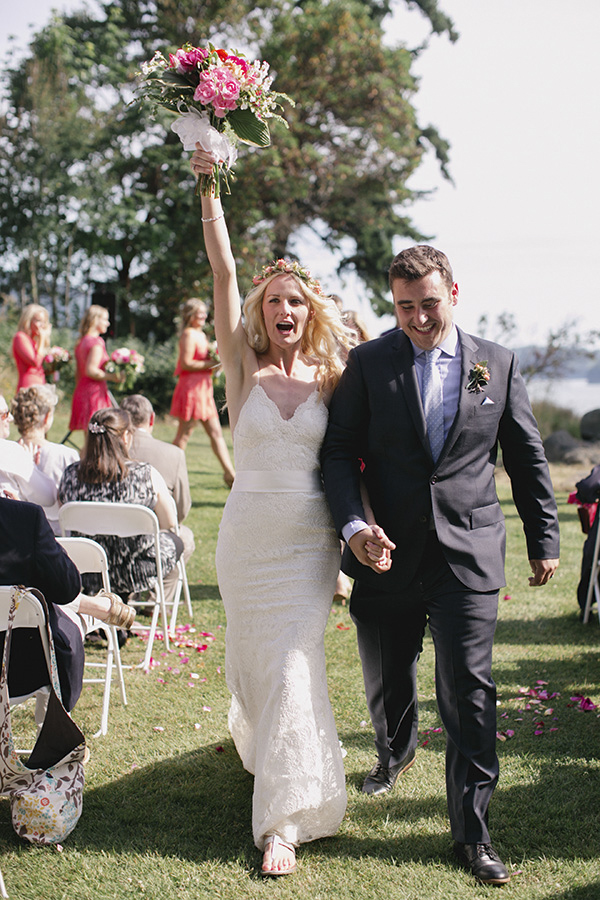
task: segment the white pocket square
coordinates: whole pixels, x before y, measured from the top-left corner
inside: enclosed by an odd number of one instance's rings
[[[494,404],[494,401],[490,398],[487,395],[483,400],[481,405],[487,405]]]

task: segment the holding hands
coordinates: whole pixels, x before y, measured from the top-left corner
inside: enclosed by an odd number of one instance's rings
[[[381,527],[374,524],[356,533],[349,539],[348,544],[353,553],[361,564],[368,566],[378,573],[386,572],[392,567],[391,552],[396,546],[387,536]]]

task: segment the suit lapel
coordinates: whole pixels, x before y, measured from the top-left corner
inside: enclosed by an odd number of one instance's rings
[[[440,457],[440,461],[449,453],[461,432],[472,416],[475,405],[474,395],[466,390],[466,386],[469,379],[469,373],[475,364],[480,361],[478,357],[479,346],[472,337],[458,328],[461,356],[461,379],[459,388],[458,409]]]

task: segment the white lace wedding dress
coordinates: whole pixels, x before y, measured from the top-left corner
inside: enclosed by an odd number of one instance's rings
[[[218,580],[227,616],[226,649],[227,683],[232,694],[229,727],[244,767],[255,776],[253,803],[253,829],[255,844],[262,849],[266,834],[276,833],[286,841],[297,844],[336,833],[346,808],[345,781],[341,753],[327,689],[323,638],[340,561],[340,547],[320,485],[319,450],[327,424],[327,410],[315,390],[289,420],[283,419],[277,406],[258,383],[253,387],[239,417],[234,436],[235,484],[226,504],[220,528],[216,556]]]

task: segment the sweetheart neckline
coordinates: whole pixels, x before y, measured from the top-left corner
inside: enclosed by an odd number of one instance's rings
[[[268,395],[263,386],[259,383],[256,383],[253,387],[250,393],[256,388],[260,388],[262,393],[266,398],[276,409],[282,421],[289,422],[293,420],[300,408],[306,404],[317,392],[316,385],[309,394],[307,398],[297,405],[291,417],[287,418],[283,416],[277,403]]]

